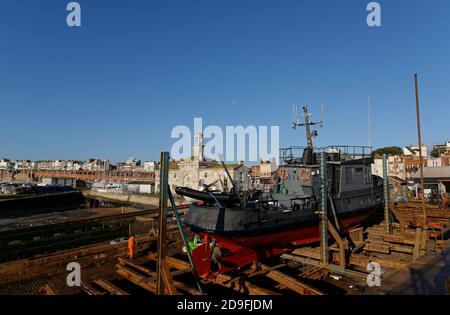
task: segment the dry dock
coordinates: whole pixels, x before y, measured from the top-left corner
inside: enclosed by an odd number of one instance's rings
[[[302,247],[288,252],[280,257],[265,260],[231,273],[217,275],[212,278],[200,279],[200,284],[206,295],[228,294],[249,295],[359,295],[426,294],[446,294],[446,280],[450,277],[450,242],[448,238],[450,210],[427,206],[427,227],[420,227],[421,212],[417,210],[417,202],[391,206],[397,218],[388,234],[382,219],[350,233],[351,242],[336,235],[336,239],[330,243],[330,260],[328,264],[321,264],[321,246]],[[99,295],[156,294],[157,287],[156,248],[159,233],[147,234],[138,237],[138,255],[134,261],[127,260],[127,243],[113,244],[105,242],[0,264],[0,294],[80,294]],[[166,257],[168,294],[201,295],[186,255],[182,253],[182,243],[178,228],[173,221],[168,220]],[[65,283],[67,275],[66,266],[71,261],[79,262],[83,269],[82,287],[70,288]],[[367,287],[367,265],[371,262],[379,263],[382,269],[381,286],[372,288]],[[155,220],[157,214],[144,211],[122,214],[113,214],[110,218],[121,219],[143,215]],[[79,222],[103,222],[107,217],[98,214],[93,218],[85,218]]]

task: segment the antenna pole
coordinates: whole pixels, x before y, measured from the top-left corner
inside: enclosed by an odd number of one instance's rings
[[[307,148],[311,150],[313,149],[313,145],[312,140],[313,137],[317,136],[317,131],[311,132],[311,130],[310,126],[313,126],[318,125],[322,126],[323,121],[317,122],[312,122],[309,120],[309,116],[308,107],[304,105],[303,109],[304,115],[304,123],[299,123],[295,120],[292,125],[295,130],[297,126],[298,127],[301,126],[305,126],[306,131],[307,143]],[[296,109],[294,113],[297,113]]]
[[[307,140],[307,144],[308,148],[312,148],[312,138],[310,130],[310,125],[308,109],[305,105],[305,107],[303,107],[304,113],[304,123],[306,130]]]

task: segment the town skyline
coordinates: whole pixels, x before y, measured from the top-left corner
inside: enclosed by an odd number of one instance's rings
[[[32,2],[20,0],[4,2],[0,15],[1,27],[0,75],[1,95],[3,140],[0,144],[0,156],[22,159],[82,159],[94,156],[120,161],[131,154],[151,160],[159,159],[159,151],[169,151],[175,140],[171,138],[171,130],[178,125],[190,126],[194,117],[203,117],[206,125],[280,126],[280,146],[304,145],[303,132],[290,129],[292,104],[309,105],[314,119],[320,117],[320,103],[324,103],[324,128],[320,129],[317,145],[340,144],[363,145],[368,144],[368,99],[370,95],[372,145],[377,148],[399,144],[416,143],[415,104],[413,74],[418,72],[422,122],[423,142],[431,145],[433,141],[445,141],[449,134],[450,80],[443,70],[449,68],[450,43],[444,39],[450,37],[450,29],[445,27],[450,6],[449,1],[437,0],[431,7],[421,0],[382,2],[382,25],[370,28],[367,24],[367,1],[287,1],[280,5],[272,1],[246,2],[236,1],[160,2],[142,3],[138,6],[126,6],[120,1],[109,1],[107,9],[101,1],[81,1],[83,25],[72,29],[66,25],[66,3],[57,4],[48,0]]]

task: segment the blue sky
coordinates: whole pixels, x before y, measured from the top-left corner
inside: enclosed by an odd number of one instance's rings
[[[318,144],[367,144],[367,96],[372,98],[372,139],[375,147],[416,143],[413,73],[419,72],[422,113],[423,141],[429,145],[450,138],[450,27],[448,23],[450,1],[399,0],[379,1],[382,8],[382,27],[369,29],[366,22],[368,0],[280,0],[195,0],[189,1],[161,0],[155,1],[81,0],[82,28],[69,28],[66,24],[66,0],[2,0],[0,14],[0,156],[15,159],[86,159],[90,157],[108,158],[114,161],[123,160],[132,155],[144,160],[158,159],[160,150],[169,150],[174,141],[170,136],[175,125],[193,126],[193,117],[203,117],[205,125],[280,125],[281,146],[304,144],[304,132],[290,129],[292,104],[309,105],[318,120],[321,101],[325,104],[325,126],[319,133]]]

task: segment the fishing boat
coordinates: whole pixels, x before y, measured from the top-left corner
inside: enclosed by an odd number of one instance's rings
[[[383,205],[383,183],[380,177],[372,175],[371,168],[373,161],[370,147],[362,146],[334,145],[321,148],[313,148],[313,138],[317,136],[317,130],[311,130],[312,127],[321,123],[310,121],[308,107],[303,107],[304,123],[293,122],[293,127],[305,126],[307,146],[303,147],[292,147],[280,150],[280,166],[272,178],[272,189],[266,192],[256,191],[241,191],[235,184],[230,192],[212,192],[207,188],[201,191],[179,186],[175,191],[180,195],[195,199],[183,221],[197,236],[198,242],[192,247],[192,253],[199,275],[206,276],[218,272],[222,273],[248,265],[265,258],[278,255],[302,245],[314,243],[320,240],[320,226],[321,181],[319,160],[322,153],[325,158],[326,172],[327,202],[329,219],[340,233],[345,233],[363,223],[374,211]]]

